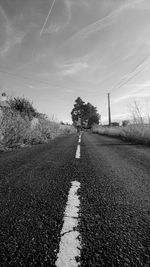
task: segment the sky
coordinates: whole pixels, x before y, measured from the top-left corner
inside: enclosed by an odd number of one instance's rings
[[[33,101],[33,105],[39,112],[47,114],[50,117],[54,116],[60,121],[71,122],[71,117],[70,113],[73,107],[76,98],[81,97],[83,101],[88,102],[97,107],[99,113],[101,114],[102,122],[107,122],[107,94],[110,93],[112,121],[127,119],[130,115],[133,100],[142,101],[147,107],[150,102],[150,0],[25,0],[0,0],[0,92],[4,91],[10,96],[15,96],[25,97]]]

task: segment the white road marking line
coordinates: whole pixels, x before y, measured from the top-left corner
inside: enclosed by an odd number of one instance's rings
[[[77,147],[76,154],[75,158],[78,159],[80,158],[80,145],[78,143]]]
[[[81,133],[79,136],[77,148],[75,158],[78,159],[79,159],[81,155],[80,154],[80,150],[81,146],[80,148],[81,140]]]
[[[80,187],[80,183],[78,181],[75,181],[71,182],[72,185],[69,192],[68,199],[65,211],[64,218],[64,222],[63,227],[61,233],[61,239],[59,248],[59,252],[57,255],[57,260],[54,264],[58,267],[75,267],[79,266],[78,262],[76,261],[76,257],[80,257],[80,252],[81,246],[79,238],[80,236],[79,232],[76,229],[78,225],[78,217],[80,202],[78,194],[77,196],[77,191]]]

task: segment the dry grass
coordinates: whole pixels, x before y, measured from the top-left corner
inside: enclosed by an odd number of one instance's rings
[[[137,143],[150,144],[150,124],[146,124],[142,123],[143,124],[137,124],[129,125],[123,128],[122,130],[124,134],[125,138],[131,141],[135,141]]]
[[[38,120],[33,126],[27,115],[24,119],[20,114],[20,113],[10,109],[6,109],[3,113],[0,114],[0,150],[7,150],[25,146],[28,145],[36,144],[45,143],[57,137],[57,136],[64,135],[72,133],[76,131],[74,127],[72,126],[63,125],[63,126],[59,123],[54,121],[43,118]]]
[[[147,124],[141,123],[139,124],[135,124],[129,125],[125,127],[107,127],[97,126],[93,126],[93,130],[92,128],[93,133],[97,133],[103,135],[105,135],[113,137],[118,137],[123,139],[127,141],[130,141],[136,143],[145,144],[150,145],[150,124]]]
[[[139,144],[143,144],[150,145],[150,112],[143,109],[143,107],[142,103],[138,102],[134,99],[131,111],[131,118],[132,124],[130,124],[124,127],[104,127],[95,125],[93,128],[93,133],[97,133],[103,135],[107,135],[113,137],[118,137],[124,140],[132,142]]]

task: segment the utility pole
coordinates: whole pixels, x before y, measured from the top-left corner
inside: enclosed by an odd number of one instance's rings
[[[111,114],[110,101],[110,93],[108,93],[108,116],[109,128],[111,125]]]

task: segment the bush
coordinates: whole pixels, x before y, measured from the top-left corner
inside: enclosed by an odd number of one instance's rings
[[[28,131],[30,127],[30,123],[27,116],[24,120],[20,115],[19,112],[14,112],[14,111],[10,109],[6,109],[3,113],[1,117],[1,145],[2,143],[5,147],[9,147],[16,146],[20,144],[24,143],[24,139],[26,138],[27,132]]]
[[[23,146],[26,145],[38,144],[47,142],[52,139],[60,135],[72,133],[76,131],[73,126],[66,125],[62,125],[53,119],[49,120],[45,114],[38,113],[34,108],[32,104],[28,99],[24,98],[17,97],[17,98],[8,99],[7,104],[9,104],[0,111],[0,149],[5,149]]]
[[[30,130],[28,134],[28,142],[32,144],[44,143],[48,141],[49,140],[54,138],[60,134],[58,130],[59,130],[60,125],[58,123],[51,121],[50,121],[47,119],[40,119],[37,124],[32,128]]]
[[[61,124],[60,129],[61,134],[73,134],[77,132],[76,128],[72,125],[62,125]]]
[[[19,112],[21,116],[21,117],[26,118],[24,117],[28,117],[30,121],[35,117],[38,115],[38,114],[32,104],[29,100],[23,97],[22,98],[18,97],[17,98],[13,98],[9,99],[8,103],[11,109],[15,111],[15,112]]]
[[[26,145],[38,144],[45,143],[54,138],[61,135],[73,133],[77,130],[72,126],[61,125],[61,124],[51,120],[51,121],[46,118],[41,116],[41,118],[37,119],[36,118],[34,124],[32,120],[31,122],[28,116],[21,117],[21,113],[9,108],[4,110],[0,117],[0,149],[5,148],[5,149],[10,148],[20,147]]]

